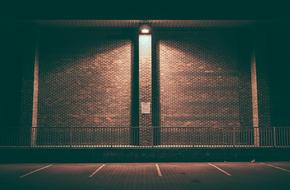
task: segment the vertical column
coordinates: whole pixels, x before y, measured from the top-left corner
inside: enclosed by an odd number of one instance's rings
[[[152,145],[152,131],[151,127],[152,125],[151,110],[151,97],[152,81],[151,76],[152,78],[152,72],[151,68],[152,64],[151,51],[152,42],[152,38],[150,34],[140,34],[139,37],[139,93],[140,109],[139,124],[141,128],[140,131],[140,144],[145,146]]]
[[[36,27],[32,26],[26,26],[28,27],[20,31],[23,33],[24,40],[23,38],[23,46],[22,63],[21,61],[22,67],[22,76],[21,99],[21,103],[20,126],[24,128],[25,128],[25,133],[21,133],[21,137],[25,139],[25,145],[31,145],[32,136],[31,132],[32,122],[33,97],[34,79],[34,73],[35,51],[35,47]]]
[[[270,110],[269,83],[268,74],[269,70],[268,65],[267,39],[267,35],[264,27],[262,27],[257,29],[255,43],[256,43],[255,47],[256,65],[257,86],[258,102],[259,125],[260,129],[266,127],[270,127]]]
[[[156,145],[160,145],[160,97],[160,80],[159,75],[160,71],[159,66],[159,48],[157,40],[156,33],[154,33],[154,35],[152,37],[152,116],[153,136],[153,144]]]
[[[260,146],[266,145],[270,145],[272,140],[269,137],[267,132],[265,132],[269,130],[264,128],[270,127],[270,116],[269,83],[268,74],[269,70],[268,65],[267,38],[267,34],[263,26],[258,26],[255,28],[254,43],[255,56],[256,82],[256,92],[257,100],[256,118],[258,118],[255,125],[259,127],[256,131],[255,145]],[[253,116],[253,122],[255,119]]]
[[[137,32],[135,35],[134,33],[133,43],[132,54],[131,52],[132,59],[131,76],[132,76],[131,83],[131,98],[132,96],[131,103],[131,128],[132,126],[131,132],[131,136],[130,140],[132,145],[139,145],[139,35]]]
[[[36,128],[37,128],[38,112],[38,94],[39,76],[39,53],[38,38],[38,34],[36,34],[35,47],[34,67],[33,90],[32,115],[32,119],[31,138],[31,146],[35,146],[36,144],[36,137],[37,133]]]
[[[254,47],[252,52],[251,59],[251,84],[252,102],[252,122],[254,133],[254,144],[255,146],[259,146],[260,139],[259,136],[259,121],[258,102],[258,98],[257,83],[257,79],[256,64],[256,60],[255,49]]]

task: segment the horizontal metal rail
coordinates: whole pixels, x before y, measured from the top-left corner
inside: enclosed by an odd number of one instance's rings
[[[290,147],[290,127],[270,127],[264,128],[242,127],[156,127],[42,127],[33,128],[24,126],[22,127],[9,127],[0,129],[0,147],[60,147],[64,148],[77,147],[86,147],[90,148],[95,147],[177,147],[184,147],[188,148],[193,147],[256,147]]]

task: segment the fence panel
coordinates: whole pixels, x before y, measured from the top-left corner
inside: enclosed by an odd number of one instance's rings
[[[0,129],[0,146],[21,146],[44,147],[122,147],[126,146],[131,147],[136,146],[159,147],[290,147],[290,127],[277,127],[259,128],[245,127],[241,128],[227,127],[222,128],[204,127],[138,127],[134,128],[130,127],[40,127],[36,128],[20,127],[9,128],[4,128]]]

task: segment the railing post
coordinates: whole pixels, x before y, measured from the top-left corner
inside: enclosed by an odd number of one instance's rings
[[[233,128],[233,147],[235,147],[236,141],[235,143],[236,140],[236,136],[235,138],[236,133],[235,132],[235,128]]]
[[[155,135],[154,137],[155,133],[154,135],[155,131],[155,127],[150,127],[151,133],[152,134],[149,133],[152,138],[151,141],[151,147],[154,147],[154,143]]]
[[[276,143],[276,127],[274,127],[273,130],[273,136],[274,146],[275,148],[277,144]]]
[[[33,147],[36,145],[36,138],[35,127],[31,127],[31,132],[30,137],[31,143],[30,141],[30,146]]]
[[[113,140],[112,135],[113,133],[112,132],[113,128],[111,126],[110,129],[110,139],[109,137],[110,141],[110,146],[112,149],[113,145],[112,138]],[[118,134],[120,133],[120,129],[118,126],[117,131],[118,129]],[[119,137],[119,134],[118,136],[118,144],[120,144]]]
[[[70,140],[69,139],[70,145],[71,148],[72,146],[72,131],[70,130],[72,130],[70,126],[69,128]]]
[[[253,133],[254,136],[254,145],[257,147],[261,146],[260,145],[260,128],[259,127],[255,127],[253,128],[254,132],[253,130],[254,134]]]

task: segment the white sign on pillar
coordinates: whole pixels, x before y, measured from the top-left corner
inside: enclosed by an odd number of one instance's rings
[[[141,102],[141,113],[144,114],[150,114],[151,110],[150,112],[151,108],[151,102]]]

